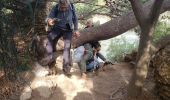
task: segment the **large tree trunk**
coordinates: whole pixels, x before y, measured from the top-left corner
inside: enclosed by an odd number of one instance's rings
[[[134,98],[138,98],[142,91],[143,85],[147,75],[148,69],[148,65],[150,61],[150,56],[151,56],[150,52],[152,37],[156,23],[158,19],[160,12],[161,7],[163,2],[163,0],[155,0],[155,1],[153,5],[151,5],[151,11],[148,12],[150,14],[146,15],[146,13],[144,13],[148,11],[146,11],[144,10],[142,5],[140,1],[130,0],[134,13],[139,24],[141,29],[140,40],[138,51],[137,59],[136,64],[136,70],[135,70],[130,82],[128,90],[129,97]]]
[[[102,25],[92,28],[85,29],[81,31],[79,32],[81,32],[81,36],[79,38],[74,40],[74,45],[75,47],[83,44],[84,43],[92,41],[104,40],[107,39],[112,38],[121,34],[137,26],[138,24],[133,13],[133,11],[129,11],[128,13],[120,17],[114,19]],[[162,6],[161,13],[166,12],[164,11],[170,10],[170,0],[165,0]],[[154,0],[152,0],[144,4],[144,11],[149,12],[152,6],[150,5],[152,5]],[[145,14],[148,15],[148,13]]]
[[[148,30],[147,29],[143,30],[142,30],[141,34],[142,34],[144,35],[141,35],[140,40],[138,51],[137,59],[135,68],[137,69],[135,70],[134,71],[130,81],[128,89],[128,96],[132,97],[133,98],[137,98],[141,94],[144,82],[146,78],[148,70],[148,62],[149,64],[151,54],[150,53],[150,48],[152,44],[151,43],[151,39],[153,32],[153,27],[149,27],[151,28]]]

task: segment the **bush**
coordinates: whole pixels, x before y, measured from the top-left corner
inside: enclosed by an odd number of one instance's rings
[[[125,55],[131,52],[135,49],[137,49],[138,43],[138,41],[131,42],[126,39],[126,38],[122,36],[121,39],[119,38],[112,39],[110,43],[109,47],[107,51],[108,51],[107,56],[107,57],[109,60],[117,62],[122,61]]]
[[[158,22],[153,35],[153,42],[156,43],[160,38],[165,36],[169,34],[170,34],[170,25],[165,22]]]

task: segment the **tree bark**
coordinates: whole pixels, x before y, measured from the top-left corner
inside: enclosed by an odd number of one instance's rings
[[[46,25],[45,20],[49,12],[48,9],[49,11],[49,6],[51,2],[50,0],[39,0],[34,2],[35,4],[35,10],[34,8],[35,16],[35,27],[34,25],[35,29],[34,27],[35,33],[35,34],[42,35],[44,35],[46,32],[45,27]]]
[[[142,3],[137,0],[129,0],[131,3],[134,14],[136,16],[136,20],[137,20],[140,27],[144,27],[146,22],[145,21],[147,16],[146,15],[144,12],[144,10],[142,4]]]
[[[17,76],[17,72],[18,62],[17,52],[14,40],[13,39],[14,35],[14,31],[15,27],[13,19],[14,15],[13,14],[9,14],[7,15],[1,10],[5,8],[6,8],[7,2],[5,1],[0,1],[0,67],[4,69],[6,79],[10,80],[11,81],[15,81]],[[13,4],[16,2],[14,1],[12,1],[9,3]]]
[[[158,19],[160,12],[161,7],[163,2],[163,0],[155,0],[149,13],[143,21],[144,22],[143,25],[145,26],[141,26],[140,42],[139,45],[137,58],[136,65],[136,70],[135,70],[130,82],[128,89],[128,96],[132,98],[137,98],[141,94],[143,85],[147,75],[148,66],[150,59],[151,54],[150,53],[151,43],[152,37],[156,23]],[[136,14],[138,10],[135,9],[142,9],[144,8],[139,8],[133,7],[134,12],[136,16],[137,17],[142,16],[137,14]],[[133,3],[135,2],[132,0],[131,1],[132,6],[134,6]],[[138,21],[139,23],[141,22],[139,21]],[[138,2],[140,2],[139,0]]]
[[[137,26],[138,24],[135,17],[133,13],[133,11],[129,11],[127,14],[120,17],[114,19],[102,25],[96,27],[85,29],[81,31],[79,32],[81,32],[81,36],[78,38],[73,40],[74,47],[76,47],[88,42],[93,41],[105,40],[111,38],[112,38],[121,34]],[[151,0],[144,4],[143,8],[144,10],[142,11],[146,11],[146,12],[147,17],[149,13],[153,4],[153,1],[155,0]],[[170,0],[164,0],[161,10],[161,13],[166,12],[164,11],[170,10]]]

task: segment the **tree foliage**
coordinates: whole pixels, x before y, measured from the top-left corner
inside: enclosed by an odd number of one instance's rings
[[[107,52],[107,58],[111,60],[112,61],[118,62],[123,60],[124,56],[127,54],[132,52],[132,51],[137,49],[138,45],[138,41],[136,40],[132,41],[134,42],[128,40],[125,36],[120,36],[122,37],[118,38],[111,39],[111,41],[108,47]]]
[[[14,21],[15,19],[14,15],[14,11],[10,9],[7,8],[16,2],[12,0],[3,0],[1,1],[0,2],[0,60],[1,64],[0,66],[4,68],[5,74],[9,79],[13,79],[16,73],[16,68],[18,64],[17,57],[17,51],[15,47],[14,40],[13,38],[16,31],[16,28],[14,24],[15,23]]]
[[[22,43],[16,42],[17,38],[28,37],[26,36],[30,30],[31,26],[33,23],[33,13],[31,7],[30,8],[31,4],[30,3],[26,4],[17,0],[1,0],[0,3],[0,67],[4,69],[5,74],[8,79],[13,79],[16,77],[17,69],[20,66],[22,66],[22,62],[23,61],[19,62],[19,51],[18,51],[16,46],[20,44]]]
[[[153,35],[153,42],[156,43],[161,37],[165,37],[166,35],[170,34],[170,25],[165,22],[163,22],[159,21],[156,26],[156,28]]]
[[[78,13],[78,14],[80,17],[80,19],[86,19],[90,17],[95,14],[99,15],[103,15],[108,16],[112,18],[118,17],[119,16],[125,13],[130,9],[131,9],[130,4],[128,1],[129,0],[89,0],[85,1],[79,1],[75,2]]]

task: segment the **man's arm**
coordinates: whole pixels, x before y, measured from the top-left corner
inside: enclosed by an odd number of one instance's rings
[[[104,65],[110,64],[113,65],[115,65],[111,62],[106,60],[106,59],[101,53],[97,53],[97,56],[104,61]]]
[[[50,13],[47,17],[45,21],[47,23],[49,19],[54,19],[56,16],[55,15],[57,12],[58,7],[56,6],[54,6],[51,11]]]
[[[95,54],[98,56],[96,57],[98,57],[104,61],[106,61],[106,58],[100,53]]]

